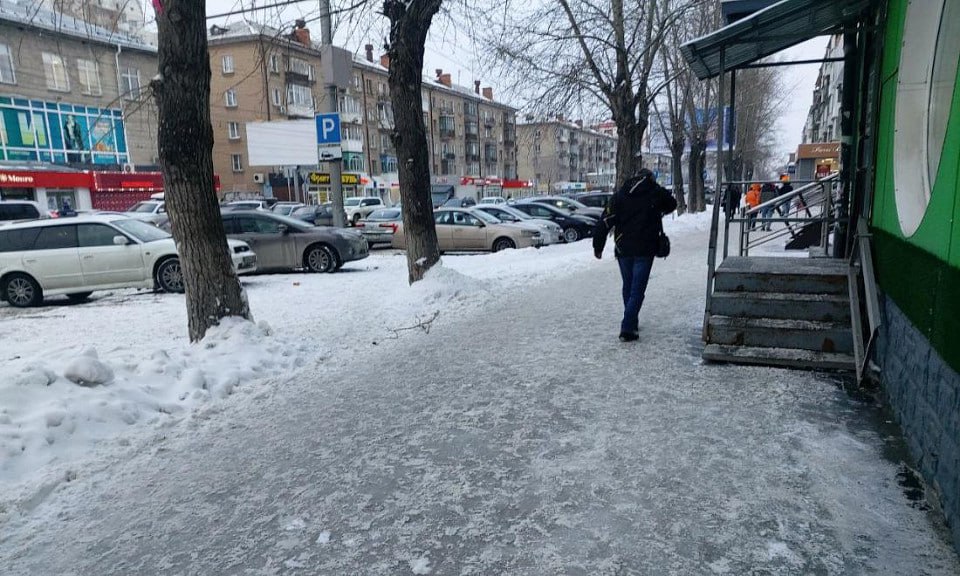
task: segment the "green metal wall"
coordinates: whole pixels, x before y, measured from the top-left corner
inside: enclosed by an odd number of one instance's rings
[[[960,178],[960,72],[956,83],[943,152],[935,185],[932,191],[928,208],[918,230],[907,239],[902,234],[898,218],[894,187],[894,153],[896,97],[901,46],[907,0],[889,0],[882,66],[882,79],[878,134],[876,188],[872,218],[878,279],[881,288],[903,311],[953,369],[960,372],[960,194],[957,189]]]

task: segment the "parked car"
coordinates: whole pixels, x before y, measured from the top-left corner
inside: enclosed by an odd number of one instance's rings
[[[507,200],[501,196],[488,196],[481,199],[479,203],[481,205],[490,205],[505,204]]]
[[[271,208],[271,203],[266,200],[239,200],[225,203],[221,205],[221,210],[248,210],[269,211]]]
[[[564,242],[572,243],[591,236],[597,221],[592,218],[574,213],[567,210],[558,208],[552,205],[528,201],[516,203],[513,207],[535,218],[551,220],[562,228]]]
[[[380,243],[392,243],[392,238],[398,227],[402,222],[402,214],[400,209],[394,208],[390,208],[375,211],[366,218],[357,223],[357,228],[366,239],[371,246]]]
[[[448,207],[467,208],[472,207],[478,205],[475,199],[471,197],[463,197],[461,198],[451,198],[446,201],[442,204],[442,207]]]
[[[358,221],[368,216],[374,211],[386,207],[382,199],[378,197],[353,197],[344,199],[344,207],[347,219],[350,224],[355,226]]]
[[[165,201],[162,199],[151,198],[150,200],[141,201],[136,203],[126,210],[125,214],[129,217],[156,225],[162,223],[166,218]]]
[[[605,209],[609,200],[613,197],[613,193],[603,192],[593,192],[575,196],[574,199],[575,200],[587,206],[587,207]]]
[[[74,218],[39,220],[14,224],[0,229],[0,298],[19,308],[39,305],[46,296],[65,295],[72,301],[84,301],[93,291],[123,288],[159,289],[168,292],[183,292],[184,284],[175,243],[169,234],[147,223],[123,216],[109,215],[92,215]],[[257,258],[247,243],[231,239],[228,243],[235,270],[240,274],[256,271]]]
[[[530,201],[553,206],[557,208],[565,209],[571,212],[575,212],[580,215],[590,216],[598,220],[602,213],[604,208],[597,208],[589,207],[575,200],[560,196],[544,196],[540,197],[533,197],[529,199]]]
[[[542,245],[542,236],[538,230],[504,223],[481,210],[454,208],[441,208],[434,212],[439,248],[441,252],[462,251],[499,251],[504,249],[534,247]],[[396,248],[405,248],[406,244],[402,224],[394,234],[392,245]]]
[[[307,205],[300,202],[289,202],[281,201],[273,205],[271,209],[272,212],[280,215],[287,216],[291,215],[296,210]]]
[[[493,216],[506,223],[512,223],[521,222],[534,225],[540,228],[544,245],[554,244],[562,241],[562,228],[557,224],[549,220],[535,218],[510,206],[504,205],[488,205],[480,204],[475,209],[483,211]]]
[[[304,206],[293,211],[290,215],[290,217],[309,223],[316,226],[334,226],[333,209],[332,203],[326,203],[321,205],[316,205]]]
[[[41,207],[39,203],[23,200],[6,200],[0,202],[0,222],[8,221],[29,220],[35,220],[47,217],[47,213]]]
[[[249,244],[258,255],[258,270],[263,271],[289,271],[303,269],[313,272],[334,272],[346,263],[369,257],[369,244],[358,231],[314,226],[297,219],[260,211],[223,211],[222,216],[225,230],[228,237],[239,239]]]

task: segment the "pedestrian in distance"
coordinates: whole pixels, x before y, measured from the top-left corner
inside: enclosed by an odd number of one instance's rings
[[[741,194],[740,187],[729,183],[726,188],[724,194],[724,208],[727,219],[733,218],[741,203]]]
[[[789,175],[783,173],[780,178],[781,180],[781,184],[778,191],[778,195],[781,197],[792,192],[794,187],[790,184]],[[777,206],[777,210],[781,217],[788,217],[790,210],[790,200],[786,199]]]
[[[601,259],[609,231],[613,231],[615,252],[622,278],[622,295],[624,310],[619,337],[623,343],[639,340],[639,314],[642,306],[654,259],[657,254],[662,232],[662,217],[676,210],[677,202],[670,192],[658,184],[652,172],[647,169],[641,169],[636,176],[628,179],[609,201],[596,227],[593,238],[594,257]]]
[[[767,182],[762,185],[760,195],[760,203],[765,204],[774,200],[778,197],[777,189],[773,183]],[[772,204],[768,204],[761,209],[761,217],[763,221],[761,229],[767,231],[771,231],[772,223],[768,220],[773,217],[775,206]]]
[[[761,188],[759,184],[755,183],[750,185],[750,187],[746,195],[745,200],[748,210],[752,210],[760,205],[760,198]],[[749,227],[752,231],[755,228],[757,215],[755,211],[749,215],[750,222]]]

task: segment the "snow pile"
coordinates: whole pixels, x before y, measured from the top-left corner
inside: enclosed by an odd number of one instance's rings
[[[237,319],[227,319],[209,331],[205,340],[193,345],[182,343],[167,350],[157,349],[146,355],[136,353],[112,354],[104,361],[95,347],[81,346],[59,358],[11,360],[0,371],[0,492],[9,497],[19,480],[38,475],[46,482],[64,475],[57,465],[85,456],[95,449],[127,444],[127,437],[135,425],[168,426],[181,420],[197,405],[228,396],[245,383],[261,380],[301,365],[305,356],[303,348],[284,343],[273,336],[269,326]]]

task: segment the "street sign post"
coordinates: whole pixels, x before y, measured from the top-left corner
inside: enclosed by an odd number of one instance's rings
[[[325,113],[316,115],[317,144],[319,161],[324,162],[333,161],[337,161],[342,159],[340,118],[339,113]]]

